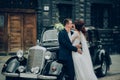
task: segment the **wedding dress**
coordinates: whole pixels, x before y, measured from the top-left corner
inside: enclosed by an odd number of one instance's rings
[[[74,65],[75,70],[76,80],[98,80],[94,72],[92,63],[90,55],[88,48],[87,42],[84,35],[83,36],[82,32],[78,33],[76,30],[72,36],[71,35],[71,40],[75,40],[72,42],[74,46],[80,43],[81,43],[82,47],[82,54],[81,54],[77,52],[72,52],[72,54]],[[74,38],[76,39],[73,39]]]

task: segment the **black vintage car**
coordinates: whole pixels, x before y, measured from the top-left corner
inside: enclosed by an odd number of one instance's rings
[[[58,75],[60,74],[62,68],[62,64],[58,63],[57,60],[57,53],[59,48],[58,37],[58,33],[59,31],[53,28],[49,28],[44,29],[42,34],[41,36],[40,43],[38,39],[37,44],[37,45],[30,48],[29,47],[28,54],[28,58],[24,57],[23,53],[25,53],[22,50],[18,51],[16,56],[12,57],[6,61],[2,70],[2,74],[6,76],[6,80],[36,80],[43,79],[56,80]],[[109,55],[102,46],[100,41],[99,40],[98,36],[97,31],[96,29],[87,29],[87,34],[88,34],[87,38],[90,51],[91,57],[94,67],[95,73],[100,76],[105,76],[107,73],[108,69],[110,66],[111,60]],[[63,80],[64,80],[65,75],[64,77],[63,75]]]
[[[87,28],[86,29],[87,33],[86,34],[87,38],[86,36],[88,42],[89,48],[90,53],[91,57],[95,72],[97,76],[104,76],[108,73],[107,72],[110,68],[111,62],[112,64],[110,56],[109,54],[111,54],[107,52],[104,48],[101,41],[100,40],[99,34],[100,36],[99,31],[100,30],[93,28],[95,27],[89,27]]]

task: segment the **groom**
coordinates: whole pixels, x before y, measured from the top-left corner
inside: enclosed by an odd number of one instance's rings
[[[81,53],[81,50],[79,49],[80,45],[79,44],[75,46],[72,46],[71,40],[70,39],[71,35],[71,31],[73,24],[72,25],[72,20],[70,19],[65,19],[63,23],[65,27],[66,28],[60,31],[58,36],[59,44],[59,50],[58,57],[58,61],[63,64],[63,69],[62,70],[63,74],[62,72],[58,78],[58,80],[63,80],[61,79],[64,74],[64,72],[67,76],[65,80],[74,80],[74,76],[75,74],[73,61],[72,56],[72,51],[78,52]]]

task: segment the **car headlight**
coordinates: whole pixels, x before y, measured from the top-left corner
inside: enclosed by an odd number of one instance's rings
[[[23,51],[22,50],[18,50],[17,53],[17,57],[19,58],[23,57]]]
[[[37,74],[40,70],[40,68],[38,66],[36,67],[31,68],[31,72],[35,74]]]
[[[45,59],[47,59],[47,60],[51,58],[52,54],[51,52],[47,51],[45,54]]]

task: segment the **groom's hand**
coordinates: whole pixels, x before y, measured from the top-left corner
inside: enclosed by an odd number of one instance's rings
[[[82,54],[82,53],[81,49],[78,48],[77,52],[81,54]]]
[[[81,49],[83,47],[79,44],[75,46],[78,48]]]

